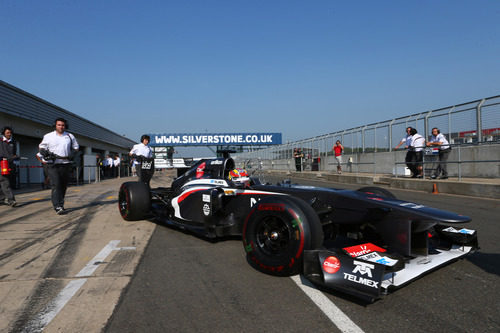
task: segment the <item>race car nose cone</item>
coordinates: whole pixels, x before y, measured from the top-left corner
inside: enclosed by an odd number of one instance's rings
[[[271,240],[276,240],[280,237],[279,236],[278,232],[274,231],[272,232],[271,232],[270,236]]]

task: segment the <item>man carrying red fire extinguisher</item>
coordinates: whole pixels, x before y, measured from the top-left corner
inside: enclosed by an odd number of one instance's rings
[[[4,127],[2,130],[0,140],[0,165],[1,169],[0,176],[0,187],[1,191],[0,196],[0,203],[4,202],[10,206],[15,207],[17,203],[10,187],[9,175],[10,175],[13,165],[13,161],[17,158],[16,153],[16,148],[14,144],[11,144],[12,133],[12,129],[9,127]]]

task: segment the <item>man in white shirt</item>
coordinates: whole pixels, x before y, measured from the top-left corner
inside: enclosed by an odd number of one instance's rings
[[[143,182],[149,186],[149,184],[154,172],[154,165],[153,154],[152,150],[149,146],[150,138],[148,135],[141,135],[141,143],[134,145],[129,154],[130,156],[134,158],[137,162],[136,170],[140,181]]]
[[[120,174],[119,170],[120,166],[120,161],[121,163],[120,157],[117,155],[115,155],[115,157],[113,161],[113,168],[114,170],[113,175],[115,178],[119,176]]]
[[[418,134],[416,129],[412,128],[410,134],[412,135],[409,148],[412,153],[412,161],[411,166],[412,166],[411,170],[413,174],[411,178],[423,178],[423,169],[422,165],[423,159],[423,151],[425,147],[425,139],[422,135]]]
[[[104,177],[106,178],[110,178],[112,175],[113,160],[109,154],[108,154],[104,160],[103,161]]]
[[[406,149],[408,149],[407,153],[405,157],[406,167],[407,165],[408,169],[412,170],[412,160],[414,155],[412,151],[409,149],[411,142],[412,136],[410,133],[412,127],[407,127],[406,130],[406,136],[402,138],[398,145],[395,148],[396,151],[400,146],[404,144]]]
[[[67,121],[61,117],[55,120],[55,131],[45,134],[39,146],[40,153],[47,162],[47,171],[50,181],[52,190],[51,197],[52,203],[55,210],[58,215],[64,214],[64,199],[66,192],[67,186],[72,169],[71,158],[73,152],[78,151],[79,145],[75,137],[66,131],[67,127]]]
[[[437,146],[439,147],[439,162],[436,167],[434,172],[431,176],[431,179],[436,179],[439,175],[441,173],[440,179],[447,179],[448,177],[447,168],[447,164],[448,156],[451,150],[451,147],[445,136],[441,134],[439,128],[432,128],[432,134],[430,142],[426,143],[428,147]]]

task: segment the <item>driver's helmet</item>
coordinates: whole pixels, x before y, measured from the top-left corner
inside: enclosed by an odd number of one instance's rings
[[[249,186],[250,182],[250,179],[246,170],[242,169],[234,169],[229,172],[228,179],[234,182],[235,184],[240,185]]]

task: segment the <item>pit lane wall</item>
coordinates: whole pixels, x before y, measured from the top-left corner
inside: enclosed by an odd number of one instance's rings
[[[315,164],[313,159],[305,159],[303,164],[304,168],[302,172],[297,172],[294,159],[277,159],[273,160],[264,158],[242,159],[237,156],[233,156],[237,166],[246,168],[251,172],[257,171],[257,175],[261,176],[272,175],[284,178],[294,177],[329,181],[363,186],[368,185],[383,185],[395,188],[432,192],[436,182],[438,193],[444,193],[500,199],[500,143],[469,146],[454,147],[450,153],[448,170],[450,179],[443,181],[438,181],[425,179],[411,180],[404,176],[404,162],[406,151],[350,154],[343,155],[342,174],[337,174],[335,157],[329,155],[321,157],[319,163]],[[430,175],[433,165],[434,156],[426,156],[426,174]],[[348,162],[350,157],[353,163]]]
[[[460,145],[453,147],[448,159],[448,172],[450,177],[489,178],[500,178],[500,143],[486,143],[484,144],[464,146]],[[342,171],[350,173],[366,173],[376,175],[383,174],[397,176],[409,175],[405,168],[406,149],[390,152],[378,152],[347,154],[342,155]],[[245,156],[235,155],[233,157],[240,167],[260,168],[266,170],[296,171],[296,162],[293,158],[275,159],[257,156],[245,159]],[[326,154],[322,153],[315,157],[306,156],[302,161],[302,171],[319,171],[336,172],[337,161],[331,153]],[[438,157],[434,155],[424,155],[424,165],[428,175],[435,166],[434,163]]]

